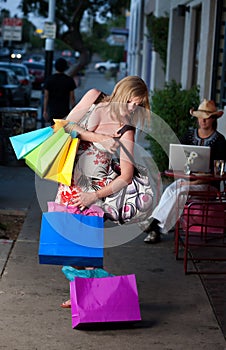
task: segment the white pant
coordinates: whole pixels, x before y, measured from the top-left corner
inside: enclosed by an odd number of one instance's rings
[[[182,179],[178,179],[168,186],[163,193],[157,206],[153,211],[151,217],[147,220],[150,222],[153,218],[157,219],[160,223],[159,224],[162,233],[167,233],[175,224],[180,215],[182,214],[183,208],[187,200],[188,191],[203,191],[207,190],[216,191],[216,188],[207,184],[191,185],[186,185],[182,186],[180,185],[187,180]],[[182,195],[183,191],[186,193]],[[177,209],[180,208],[180,210]]]

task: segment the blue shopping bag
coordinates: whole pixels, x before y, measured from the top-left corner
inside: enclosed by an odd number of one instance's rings
[[[40,235],[39,252],[39,263],[42,264],[65,265],[103,267],[104,224],[103,218],[98,216],[87,216],[79,214],[74,214],[62,212],[45,212],[42,216]]]
[[[21,159],[22,158],[31,151],[35,148],[42,143],[54,133],[54,132],[53,128],[49,126],[50,127],[47,127],[35,130],[22,134],[14,136],[13,136],[9,138],[17,158],[17,159]]]

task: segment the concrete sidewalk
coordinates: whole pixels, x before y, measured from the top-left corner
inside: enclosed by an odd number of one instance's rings
[[[38,264],[38,252],[41,209],[45,200],[51,200],[55,189],[54,187],[40,199],[39,190],[41,185],[45,187],[47,182],[36,181],[33,173],[26,167],[17,168],[1,166],[0,171],[0,209],[27,210],[27,216],[20,234],[8,257],[4,272],[0,280],[0,349],[15,350],[57,350],[63,348],[67,350],[82,349],[115,349],[188,350],[226,350],[225,338],[219,326],[199,277],[194,275],[184,276],[182,262],[175,260],[173,249],[173,237],[169,236],[160,244],[153,246],[143,244],[143,234],[130,241],[121,245],[105,249],[104,265],[107,270],[117,275],[135,273],[137,280],[142,321],[131,325],[122,325],[116,324],[114,328],[101,324],[93,329],[81,330],[72,329],[70,310],[61,309],[59,305],[69,297],[69,284],[62,273],[60,266]],[[124,227],[112,228],[111,235],[127,235],[130,229],[131,237],[135,237],[138,229],[135,225]]]

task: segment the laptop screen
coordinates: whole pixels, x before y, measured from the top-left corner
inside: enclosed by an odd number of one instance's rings
[[[188,156],[193,152],[197,153],[197,157],[193,159],[193,164],[189,165],[192,172],[202,172],[206,173],[210,172],[210,147],[204,146],[187,145],[179,144],[170,144],[169,153],[169,169],[176,171],[184,171],[185,164]]]

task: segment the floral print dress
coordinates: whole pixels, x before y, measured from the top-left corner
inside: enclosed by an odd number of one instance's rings
[[[109,171],[112,155],[106,151],[103,151],[103,148],[98,144],[85,141],[80,141],[79,147],[76,155],[74,168],[73,173],[72,184],[69,186],[60,183],[58,190],[55,201],[60,204],[69,205],[76,194],[80,192],[90,192],[98,190],[102,187],[106,186],[107,182],[107,175]],[[90,113],[93,109],[93,106],[79,124],[80,126],[87,129],[88,118]]]

